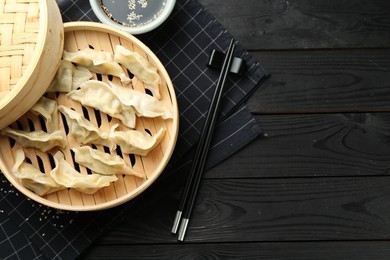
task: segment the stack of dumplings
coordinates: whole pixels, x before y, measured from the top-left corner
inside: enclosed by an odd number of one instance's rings
[[[124,155],[146,156],[158,146],[166,133],[166,128],[156,129],[154,134],[140,130],[137,123],[140,118],[160,118],[165,121],[173,118],[171,109],[161,101],[160,86],[162,81],[157,70],[144,56],[118,45],[115,49],[115,54],[88,48],[73,52],[64,51],[57,73],[46,92],[20,121],[26,122],[33,116],[39,118],[40,126],[33,123],[15,123],[1,130],[1,134],[10,137],[15,143],[13,148],[15,162],[12,171],[22,185],[41,196],[65,189],[73,189],[86,194],[92,194],[118,180],[118,175],[131,175],[142,180],[148,177],[142,172],[136,171],[131,164],[122,159]],[[49,170],[34,166],[29,157],[46,152],[52,162]],[[132,89],[132,76],[136,77],[152,95]],[[80,173],[80,166],[86,167],[88,174]],[[92,110],[96,114],[96,119],[89,118]],[[106,121],[101,123],[103,117]]]

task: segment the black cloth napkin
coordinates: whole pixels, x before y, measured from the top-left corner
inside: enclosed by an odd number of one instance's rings
[[[149,189],[134,200],[112,209],[95,212],[77,212],[59,211],[39,204],[20,194],[1,174],[0,179],[0,259],[73,259],[80,255],[95,239],[113,225],[141,210],[145,207],[163,198],[162,191],[167,193],[178,189],[183,182],[186,168],[189,163],[192,150],[198,139],[219,73],[205,66],[209,53],[213,49],[225,51],[232,36],[197,0],[178,0],[174,10],[169,19],[157,29],[145,35],[137,36],[154,51],[163,63],[172,79],[178,99],[180,115],[180,131],[175,151],[167,168],[159,178]],[[252,59],[252,57],[239,45],[234,55],[246,60],[249,69],[245,75],[240,77],[231,75],[227,83],[229,87],[224,96],[222,111],[212,143],[206,168],[214,166],[258,137],[262,129],[243,104],[267,74],[263,67]],[[91,10],[88,0],[57,0],[64,22],[81,20],[98,21]]]

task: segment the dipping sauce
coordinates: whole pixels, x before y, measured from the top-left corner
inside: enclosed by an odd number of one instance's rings
[[[161,14],[166,6],[168,0],[130,0],[126,1],[122,0],[100,0],[101,7],[107,16],[113,21],[121,25],[129,27],[141,27],[150,23],[157,19]]]

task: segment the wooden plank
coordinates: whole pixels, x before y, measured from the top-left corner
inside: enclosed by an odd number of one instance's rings
[[[113,256],[118,259],[145,259],[149,260],[158,259],[219,259],[271,259],[275,260],[282,259],[284,260],[289,259],[312,260],[345,259],[363,260],[372,259],[388,259],[390,256],[390,244],[385,241],[374,242],[372,241],[364,241],[360,242],[297,242],[293,243],[289,242],[257,243],[228,243],[206,244],[194,244],[190,243],[180,244],[161,244],[153,245],[152,250],[150,245],[115,245],[105,246],[93,245],[90,250],[83,255],[83,259],[112,259]]]
[[[338,178],[281,178],[259,179],[207,179],[202,182],[197,201],[189,226],[186,238],[187,243],[241,242],[298,241],[332,241],[355,240],[390,240],[390,177],[340,177]],[[108,232],[104,237],[99,240],[99,244],[140,244],[177,243],[176,237],[170,233],[171,225],[177,206],[178,193],[172,196],[160,201],[135,216],[128,216],[122,224]]]
[[[339,113],[337,114],[285,115],[264,115],[255,117],[260,124],[264,132],[263,136],[221,164],[204,174],[204,178],[250,178],[269,177],[273,178],[282,177],[310,177],[327,176],[331,177],[342,176],[371,176],[390,175],[390,113]]]
[[[390,13],[390,2],[386,0],[366,1],[353,0],[349,1],[341,1],[335,0],[321,1],[299,0],[294,1],[280,0],[269,1],[265,0],[246,0],[244,5],[241,1],[227,0],[222,2],[213,0],[199,0],[247,49],[297,49],[320,48],[380,48],[389,46],[390,38],[388,31],[390,24],[388,17]]]
[[[390,168],[390,115],[390,87],[387,81],[390,69],[390,49],[363,50],[363,48],[389,48],[390,37],[388,33],[390,3],[384,0],[371,2],[355,1],[284,1],[249,0],[243,5],[238,1],[199,0],[222,22],[244,47],[254,50],[253,54],[271,72],[272,77],[262,85],[249,102],[249,107],[263,127],[265,135],[222,164],[207,172],[204,176],[195,210],[191,220],[186,243],[178,244],[170,229],[177,206],[183,175],[164,179],[138,199],[124,222],[97,241],[84,257],[88,259],[126,258],[149,259],[193,258],[300,259],[390,259],[390,219],[389,180]],[[322,49],[314,51],[291,51],[291,49]],[[323,50],[329,48],[340,48],[344,50]]]
[[[294,51],[260,52],[254,53],[255,57],[270,71],[271,77],[264,82],[248,102],[248,106],[253,113],[296,113],[351,112],[390,111],[390,84],[388,79],[390,74],[390,49],[383,50],[355,50],[313,51]]]

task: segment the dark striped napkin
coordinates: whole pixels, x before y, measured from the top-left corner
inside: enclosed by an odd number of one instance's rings
[[[95,212],[66,212],[48,208],[28,199],[13,188],[4,177],[0,175],[0,259],[73,259],[80,255],[96,238],[125,217],[130,217],[152,203],[164,198],[161,194],[168,194],[178,189],[183,182],[183,175],[179,172],[189,164],[191,151],[198,139],[219,74],[219,71],[205,67],[211,49],[225,51],[232,36],[197,0],[178,0],[171,16],[162,26],[147,34],[138,36],[161,60],[171,77],[177,94],[180,114],[180,130],[176,148],[168,167],[156,182],[139,197],[121,206],[107,210]],[[267,75],[261,64],[255,62],[247,51],[238,46],[234,55],[246,60],[249,70],[244,76],[230,76],[227,83],[229,87],[224,96],[222,111],[209,155],[207,166],[209,168],[217,164],[255,139],[262,131],[243,103]],[[81,20],[88,21],[98,21],[91,10],[88,0],[57,0],[62,13],[64,22]]]

